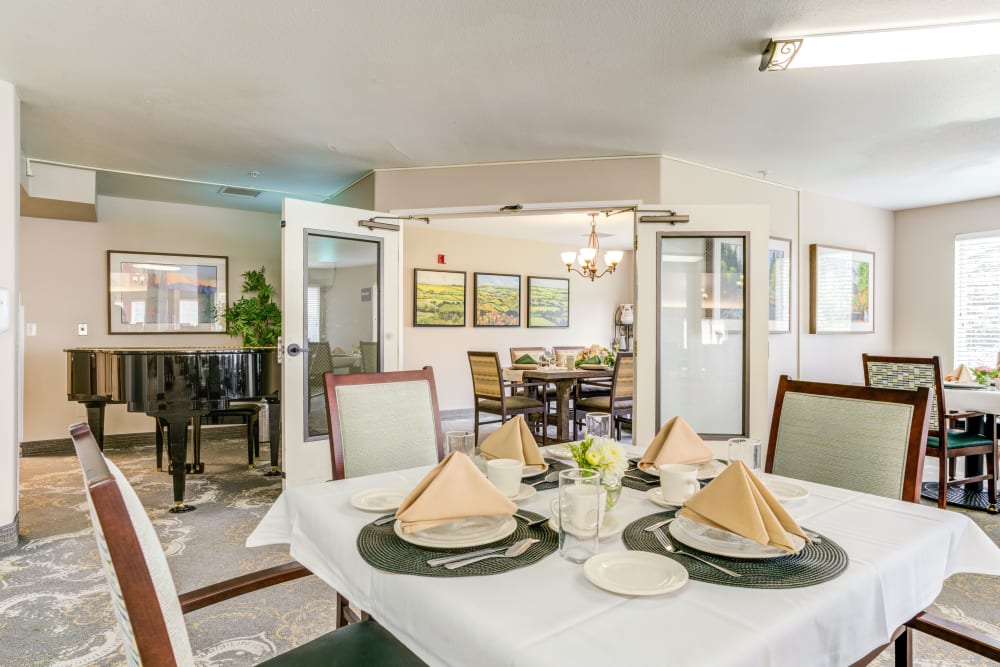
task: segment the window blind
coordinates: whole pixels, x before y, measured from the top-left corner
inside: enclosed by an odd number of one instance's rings
[[[1000,350],[1000,231],[984,234],[958,235],[955,242],[955,275],[954,360],[956,364],[964,363],[972,367],[981,366],[996,367]]]
[[[306,314],[307,334],[307,338],[309,342],[316,342],[320,341],[321,316],[321,287],[310,284],[307,288]]]

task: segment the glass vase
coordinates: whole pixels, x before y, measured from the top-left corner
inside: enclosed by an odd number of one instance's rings
[[[622,491],[621,476],[616,474],[603,474],[601,480],[601,486],[607,491],[605,511],[609,511],[615,506],[619,499]]]

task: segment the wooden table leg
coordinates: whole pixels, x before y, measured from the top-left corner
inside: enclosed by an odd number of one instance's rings
[[[557,406],[557,436],[559,440],[564,441],[571,440],[569,418],[570,417],[569,402],[570,396],[575,380],[560,380],[556,382]]]

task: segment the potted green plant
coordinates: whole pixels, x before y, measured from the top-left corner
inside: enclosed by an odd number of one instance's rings
[[[273,347],[277,345],[281,330],[281,311],[273,301],[274,289],[266,280],[263,267],[259,270],[249,270],[243,274],[242,294],[241,298],[225,309],[222,316],[226,319],[228,335],[233,336],[242,335],[244,347]]]

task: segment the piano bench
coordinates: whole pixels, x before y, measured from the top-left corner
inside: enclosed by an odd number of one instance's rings
[[[246,426],[247,432],[248,468],[253,469],[255,463],[259,458],[260,450],[259,427],[259,419],[260,405],[247,403],[243,404],[231,405],[225,409],[214,410],[203,416],[200,420],[231,417],[241,419]]]

